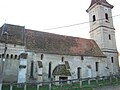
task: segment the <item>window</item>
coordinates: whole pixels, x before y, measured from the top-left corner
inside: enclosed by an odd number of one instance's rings
[[[51,78],[51,66],[52,62],[49,62],[49,69],[48,78]]]
[[[111,35],[109,33],[109,40],[111,40]]]
[[[2,58],[4,58],[4,54],[2,54]]]
[[[13,59],[13,54],[11,54],[11,59]]]
[[[30,78],[33,78],[33,73],[34,67],[34,63],[35,62],[31,61],[31,69],[30,74]]]
[[[96,69],[97,72],[99,67],[99,62],[97,62],[95,63]]]
[[[43,60],[44,55],[42,53],[41,56],[41,60]]]
[[[64,61],[64,57],[62,57],[62,63]]]
[[[112,56],[111,58],[111,62],[114,63],[114,60]]]
[[[94,14],[93,17],[93,22],[96,21],[96,18]]]
[[[14,44],[14,47],[16,47],[16,44]]]
[[[84,60],[84,58],[85,57],[81,56],[81,60]]]
[[[17,59],[17,55],[15,55],[15,59]]]
[[[7,54],[6,56],[7,60],[9,58],[9,54]]]
[[[77,70],[77,75],[78,79],[80,79],[81,73],[81,67],[78,67]]]
[[[37,61],[39,69],[40,68],[44,67],[43,66],[42,62],[41,61]]]
[[[109,17],[108,19],[108,15],[109,14],[105,13],[105,19],[107,19],[108,21]]]
[[[0,59],[2,57],[0,53]]]

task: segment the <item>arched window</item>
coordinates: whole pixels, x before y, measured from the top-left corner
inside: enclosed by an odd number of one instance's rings
[[[41,56],[41,60],[43,60],[44,55],[42,53]]]
[[[81,56],[81,60],[84,60],[84,58],[85,57]]]
[[[112,56],[111,58],[111,62],[114,63],[114,60]]]
[[[49,67],[48,74],[48,78],[51,78],[51,68],[52,62],[49,62]]]
[[[17,59],[17,55],[15,55],[15,59]]]
[[[62,63],[64,61],[64,57],[62,57]]]
[[[107,19],[108,21],[109,17],[108,19],[108,15],[109,14],[105,13],[105,19]]]
[[[4,54],[2,54],[2,58],[4,58]]]
[[[79,80],[81,76],[81,67],[78,67],[77,70],[77,76]]]
[[[10,58],[13,59],[13,55],[12,53]]]
[[[96,72],[99,70],[99,62],[95,62]]]
[[[6,58],[9,58],[9,54],[8,55],[7,53]]]
[[[93,17],[93,22],[96,21],[96,18],[94,14]]]
[[[33,78],[34,68],[34,61],[31,61],[30,73],[30,78]]]
[[[14,44],[14,47],[16,47],[16,44]]]
[[[109,40],[111,40],[111,35],[109,33]]]

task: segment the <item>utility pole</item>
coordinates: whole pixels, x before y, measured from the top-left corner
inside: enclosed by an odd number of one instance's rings
[[[8,32],[6,31],[2,34],[5,36],[5,40],[4,38],[5,42],[4,52],[2,56],[2,62],[1,60],[2,64],[2,68],[0,76],[0,90],[2,90],[2,84],[3,78],[4,74],[3,76],[4,69],[4,65],[6,58],[7,45],[8,41]]]

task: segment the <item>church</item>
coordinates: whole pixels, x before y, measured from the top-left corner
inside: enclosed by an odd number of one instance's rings
[[[17,83],[25,82],[29,82],[33,81],[37,82],[53,80],[67,80],[71,79],[88,78],[106,76],[118,74],[118,67],[119,69],[118,60],[118,53],[116,45],[115,33],[115,29],[113,23],[112,15],[112,11],[113,5],[109,4],[106,0],[91,0],[91,3],[89,7],[86,11],[89,15],[90,29],[89,34],[90,32],[90,39],[61,35],[50,33],[27,29],[23,26],[8,24],[5,23],[4,25],[0,27],[0,76],[2,73],[3,81],[6,82],[19,82]]]

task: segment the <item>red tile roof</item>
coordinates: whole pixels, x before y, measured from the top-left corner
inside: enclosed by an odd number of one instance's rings
[[[101,57],[105,57],[105,56],[100,49],[94,40],[90,39],[86,39],[82,38],[74,37],[61,35],[49,33],[38,31],[27,29],[24,28],[20,26],[13,25],[7,24],[8,29],[8,33],[13,35],[15,37],[9,38],[8,42],[14,44],[24,43],[21,45],[25,45],[27,50],[38,52],[45,53],[53,54],[68,55],[77,55],[90,56]],[[5,39],[1,39],[3,38],[1,36],[0,41],[1,42],[3,42],[1,41]],[[1,32],[2,28],[0,31],[1,34],[2,30]]]
[[[25,37],[24,32],[25,30],[23,26],[14,25],[8,24],[3,25],[0,29],[0,42],[4,42],[5,40],[5,35],[2,34],[6,31],[3,30],[4,28],[7,29],[8,35],[8,43],[19,45],[24,45],[25,42],[24,41]]]

